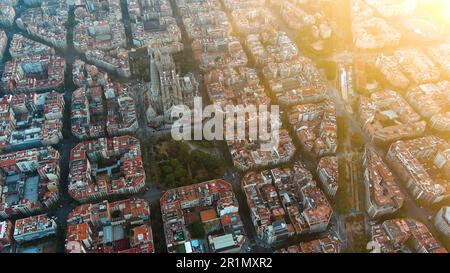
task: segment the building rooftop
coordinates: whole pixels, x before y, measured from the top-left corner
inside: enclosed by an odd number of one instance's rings
[[[435,45],[429,47],[426,51],[431,60],[440,66],[442,74],[448,78],[450,74],[450,43],[445,43],[441,44]]]
[[[368,5],[375,9],[377,13],[381,16],[388,17],[398,17],[407,16],[413,14],[416,9],[418,2],[417,0],[400,0],[396,1],[386,0],[364,0]]]
[[[153,1],[133,0],[128,2],[128,6],[130,17],[132,21],[131,28],[133,39],[133,43],[137,46],[147,46],[151,48],[165,50],[174,53],[182,51],[184,47],[181,41],[181,31],[177,24],[176,20],[173,16],[173,12],[169,1],[167,0]]]
[[[46,0],[42,0],[39,7],[29,8],[23,11],[17,21],[17,24],[20,28],[25,30],[32,34],[37,36],[57,47],[63,49],[67,47],[66,34],[67,30],[64,23],[68,20],[68,1]]]
[[[389,25],[384,19],[377,17],[373,17],[367,18],[361,16],[352,21],[354,43],[357,48],[362,50],[379,49],[398,46],[402,37],[401,33]]]
[[[77,51],[84,53],[88,61],[110,72],[114,72],[123,77],[130,77],[131,75],[128,54],[128,50],[125,48],[127,44],[127,40],[124,26],[122,22],[122,16],[120,4],[120,0],[95,1],[91,0],[84,0],[82,5],[78,5],[75,11],[75,18],[78,22],[74,29],[74,46]]]
[[[386,157],[391,167],[396,173],[401,174],[400,179],[408,182],[407,186],[414,198],[425,201],[425,203],[436,203],[446,199],[450,198],[449,192],[450,182],[449,162],[450,153],[449,144],[442,139],[434,136],[429,136],[421,138],[403,141],[398,141],[392,144]]]
[[[64,83],[65,59],[60,56],[56,56],[52,50],[33,55],[31,55],[15,58],[7,62],[4,69],[1,80],[1,84],[5,90],[7,90],[13,93],[30,93],[40,91],[48,91],[60,89]]]
[[[63,96],[56,92],[38,94],[34,93],[28,94],[5,95],[0,101],[0,135],[0,150],[18,150],[43,146],[56,145],[62,138],[62,125],[63,114],[65,106]]]
[[[372,240],[380,244],[382,253],[405,252],[409,251],[423,253],[448,253],[436,240],[425,225],[422,223],[412,219],[394,219],[392,220],[388,220],[379,225],[372,226]]]
[[[12,38],[9,50],[10,53],[13,58],[23,57],[29,55],[42,54],[40,53],[50,52],[51,48],[43,44],[36,42],[25,37],[19,34],[14,34],[13,38]]]
[[[145,172],[143,166],[139,141],[136,138],[127,136],[110,138],[102,138],[95,140],[85,141],[79,144],[71,150],[70,161],[70,170],[68,191],[72,197],[80,202],[84,202],[112,196],[136,193],[142,190],[145,186]]]
[[[59,198],[58,188],[60,176],[59,162],[60,158],[59,152],[51,147],[37,149],[23,150],[18,152],[0,155],[0,168],[2,175],[2,180],[6,181],[0,187],[0,216],[5,218],[19,214],[23,214],[27,215],[39,211],[56,203]]]
[[[263,171],[259,173],[253,172],[246,174],[241,185],[244,191],[250,211],[251,217],[259,238],[271,244],[286,239],[292,233],[291,229],[298,234],[304,234],[325,231],[332,216],[333,210],[325,195],[318,187],[310,174],[300,162],[297,162],[292,169],[287,168],[283,169],[278,168],[270,170]],[[281,223],[284,227],[284,231],[278,235],[272,231]],[[289,217],[292,227],[285,222],[285,216]]]
[[[17,237],[26,236],[30,234],[43,232],[47,232],[48,230],[53,231],[56,229],[56,222],[52,219],[44,215],[40,215],[36,216],[33,216],[26,218],[15,220],[14,237],[17,241]]]
[[[8,38],[4,30],[2,29],[0,29],[0,61],[1,61],[3,57],[6,50],[8,39]]]
[[[108,74],[102,71],[97,67],[93,65],[87,64],[80,60],[76,60],[73,65],[73,70],[72,72],[73,76],[73,80],[76,86],[81,87],[88,87],[105,86],[108,81]]]
[[[123,201],[111,202],[105,201],[95,204],[87,204],[76,207],[69,215],[67,219],[68,229],[66,240],[66,252],[71,253],[87,252],[90,253],[153,253],[154,251],[152,228],[150,224],[150,211],[149,204],[145,201],[141,199],[128,199]],[[132,227],[128,229],[131,224]]]
[[[283,248],[275,251],[275,253],[333,253],[341,253],[341,243],[339,239],[330,235],[319,239],[301,243],[297,245],[293,245],[288,247],[287,249]]]
[[[78,139],[84,139],[100,137],[104,137],[106,134],[106,118],[104,114],[106,110],[105,103],[103,99],[103,90],[101,86],[88,88],[82,88],[75,90],[72,94],[71,121],[71,126],[72,132]]]
[[[363,160],[363,165],[365,169],[364,174],[364,178],[366,190],[366,207],[369,214],[373,218],[381,216],[383,214],[393,213],[402,207],[404,202],[405,197],[401,191],[393,174],[389,168],[383,161],[381,157],[372,149],[366,148]]]
[[[292,107],[288,113],[288,119],[290,126],[292,126],[296,133],[297,139],[299,140],[302,147],[306,152],[318,157],[325,155],[332,155],[336,153],[338,144],[337,137],[337,131],[336,108],[332,101],[327,100],[323,102],[314,104],[303,104]]]
[[[206,238],[194,238],[190,230],[189,226],[197,221],[201,221],[205,229],[208,223],[209,230],[214,231],[218,236],[217,231],[222,230],[222,235],[229,236],[224,238],[240,238],[244,239],[238,244],[237,248],[245,241],[245,235],[242,222],[238,213],[239,209],[239,204],[233,192],[231,184],[223,180],[213,180],[207,182],[191,185],[169,190],[164,193],[160,200],[162,216],[167,247],[169,252],[205,252],[209,250],[203,248],[198,244],[198,240],[206,240]],[[218,246],[214,244],[212,251],[218,250]],[[212,223],[210,223],[218,220],[218,227]],[[220,237],[213,240],[213,244],[218,241]]]
[[[248,137],[242,140],[237,139],[235,140],[228,140],[227,143],[233,162],[234,166],[239,169],[244,171],[262,167],[266,167],[271,165],[275,165],[288,162],[293,158],[296,151],[296,148],[290,136],[288,131],[284,129],[280,129],[278,134],[279,140],[278,144],[273,143],[270,141],[260,141],[256,139],[254,140],[249,139]],[[270,149],[266,149],[269,144]]]
[[[317,165],[317,170],[319,175],[320,181],[326,190],[329,195],[334,196],[336,193],[339,186],[339,167],[338,158],[335,156],[323,156],[319,161]]]
[[[450,111],[447,110],[447,106],[450,102],[450,96],[448,96],[447,92],[450,88],[450,81],[442,81],[437,83],[422,84],[409,90],[406,95],[406,99],[423,118],[430,119],[429,124],[431,128],[441,132],[450,132]]]
[[[375,142],[382,143],[387,143],[406,138],[417,137],[423,134],[426,128],[426,123],[403,98],[397,93],[390,90],[377,92],[372,94],[370,98],[362,97],[360,99],[359,112],[359,118],[362,126]]]

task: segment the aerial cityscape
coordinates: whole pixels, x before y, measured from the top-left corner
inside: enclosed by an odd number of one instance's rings
[[[0,253],[263,253],[447,253],[450,249],[450,2],[446,0],[0,0]]]

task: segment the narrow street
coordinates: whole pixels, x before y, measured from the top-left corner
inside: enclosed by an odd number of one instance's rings
[[[72,71],[73,67],[73,63],[75,59],[73,55],[64,55],[66,62],[64,93],[65,108],[63,124],[63,131],[64,139],[59,145],[59,152],[61,157],[60,166],[61,177],[60,182],[60,191],[61,195],[58,207],[50,212],[57,217],[59,226],[65,235],[68,215],[76,206],[77,202],[72,199],[68,193],[68,176],[70,171],[69,167],[70,159],[70,150],[76,145],[77,141],[73,135],[72,136],[70,119],[71,111],[71,105],[72,93],[77,89],[73,81],[73,76]],[[74,51],[73,42],[73,29],[75,25],[74,14],[75,7],[71,7],[69,10],[69,17],[67,27],[68,27],[66,36],[68,47],[68,51]]]
[[[132,30],[129,12],[127,1],[128,0],[120,0],[120,5],[122,16],[122,21],[124,26],[126,38],[126,42],[127,48],[128,49],[134,48]]]
[[[145,93],[150,86],[143,83],[138,82],[133,85],[133,98],[135,102],[137,117],[139,125],[136,135],[141,141],[148,141],[151,137],[154,131],[149,127],[146,114],[147,110],[145,107]]]

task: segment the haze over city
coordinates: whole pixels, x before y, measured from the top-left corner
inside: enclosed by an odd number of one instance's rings
[[[447,253],[450,248],[450,2],[446,0],[0,0],[0,253],[179,253],[261,253]],[[180,267],[196,267],[184,259]],[[197,267],[213,267],[209,260]],[[266,266],[267,259],[257,263]]]

